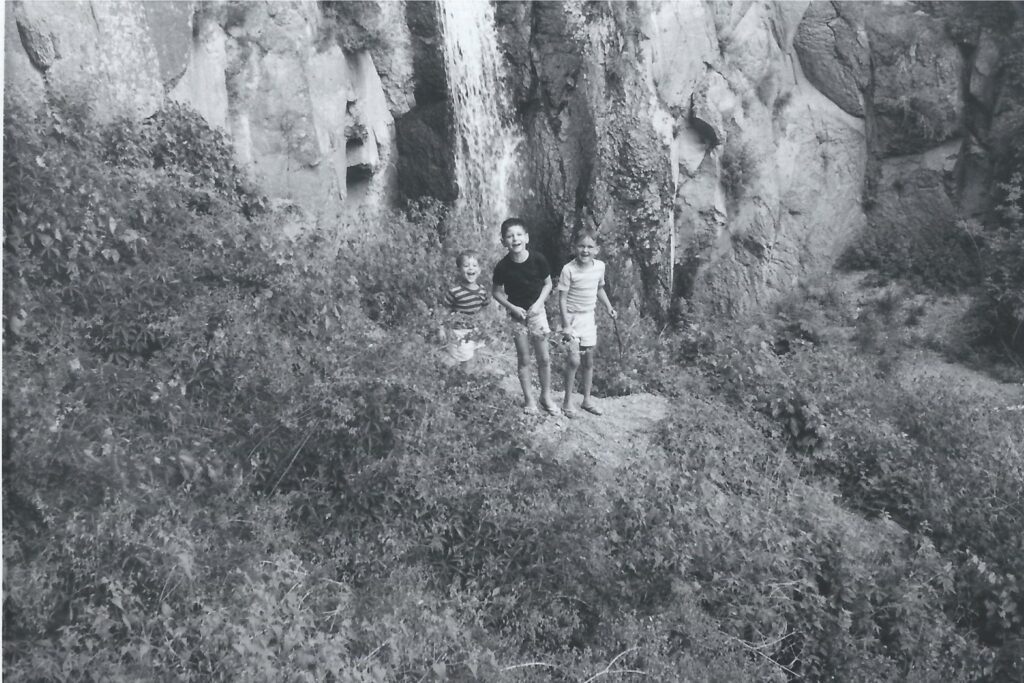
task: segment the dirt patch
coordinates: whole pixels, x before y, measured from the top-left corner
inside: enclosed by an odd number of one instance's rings
[[[658,423],[668,414],[669,402],[665,397],[649,394],[635,394],[627,396],[591,399],[605,414],[598,416],[578,409],[583,395],[574,394],[574,404],[577,408],[575,419],[562,414],[555,416],[544,414],[524,416],[535,445],[542,450],[566,458],[577,456],[592,460],[606,475],[618,468],[627,465],[656,447],[652,443]],[[521,390],[516,376],[506,376],[500,384],[517,407],[522,403]],[[556,397],[561,403],[562,393],[558,391]]]

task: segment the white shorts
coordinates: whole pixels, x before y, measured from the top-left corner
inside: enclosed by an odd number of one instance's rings
[[[542,308],[537,312],[532,314],[528,312],[526,321],[515,319],[510,313],[509,318],[510,329],[515,337],[527,332],[530,336],[539,337],[544,337],[550,333],[550,329],[547,318],[546,311]]]
[[[459,362],[464,362],[473,358],[476,350],[484,346],[484,342],[466,338],[475,332],[473,329],[451,329],[451,339],[445,348],[445,351],[452,360]]]
[[[583,313],[568,313],[568,319],[569,327],[566,331],[578,340],[580,347],[586,348],[596,346],[597,340],[596,320],[594,311]]]

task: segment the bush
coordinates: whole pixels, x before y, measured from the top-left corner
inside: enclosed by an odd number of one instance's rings
[[[757,172],[752,150],[747,143],[734,139],[737,134],[735,133],[726,142],[723,148],[720,164],[720,181],[726,196],[730,203],[735,206],[744,196],[748,187],[753,183]]]
[[[5,242],[4,276],[10,299],[4,375],[5,673],[35,680],[106,678],[401,680],[426,675],[528,681],[641,666],[655,676],[707,668],[740,678],[757,670],[707,622],[673,625],[675,631],[702,638],[703,661],[672,646],[668,632],[635,618],[627,596],[603,592],[612,572],[601,535],[605,525],[592,475],[583,467],[531,451],[518,436],[524,428],[492,380],[466,380],[425,362],[423,335],[433,327],[429,307],[450,268],[450,247],[436,207],[377,217],[374,230],[340,243],[309,228],[293,240],[282,238],[281,223],[295,217],[266,210],[229,163],[229,151],[186,110],[174,108],[141,125],[99,126],[58,109],[31,117],[8,112],[4,210],[12,226]]]
[[[813,311],[792,303],[774,328],[720,336],[691,324],[681,338],[623,310],[623,357],[610,351],[602,392],[656,390],[680,396],[659,440],[665,448],[605,479],[588,464],[530,444],[531,422],[514,409],[494,378],[465,377],[431,363],[422,338],[435,324],[430,311],[460,235],[434,206],[374,217],[360,236],[342,240],[311,229],[283,238],[282,221],[224,160],[229,152],[185,110],[172,109],[133,129],[84,124],[59,107],[49,114],[7,120],[12,153],[5,160],[5,281],[10,305],[4,344],[4,673],[22,679],[135,678],[298,680],[557,680],[646,674],[652,680],[966,679],[988,666],[992,676],[1011,673],[1020,621],[1019,508],[1018,432],[986,412],[961,411],[940,394],[879,394],[873,369],[828,350]],[[734,407],[692,381],[684,393],[670,364],[700,362]],[[846,504],[877,517],[866,521],[839,506],[835,490]]]
[[[783,673],[815,679],[901,680],[913,668],[923,679],[958,679],[976,668],[983,651],[964,637],[938,607],[954,580],[940,555],[924,536],[909,534],[886,522],[866,522],[840,507],[829,493],[805,485],[792,463],[740,417],[712,403],[693,398],[665,426],[664,435],[670,456],[657,480],[671,491],[631,496],[634,506],[657,509],[658,517],[647,520],[645,532],[635,544],[653,554],[672,548],[660,572],[649,569],[640,576],[664,577],[672,592],[694,597],[745,648],[772,659]],[[669,542],[659,543],[659,536],[673,530]]]
[[[998,344],[1019,358],[1024,358],[1024,275],[1019,265],[1024,261],[1024,171],[1018,171],[996,188],[1000,196],[995,215],[985,226],[975,221],[963,221],[960,226],[975,240],[982,265],[983,281],[982,315],[988,324],[988,336],[978,341]]]
[[[961,291],[977,284],[979,280],[978,255],[970,238],[953,223],[932,225],[926,230],[913,231],[894,229],[890,226],[877,226],[869,222],[863,233],[842,253],[838,264],[840,268],[852,270],[877,270],[885,279],[909,283],[916,287],[947,293]]]

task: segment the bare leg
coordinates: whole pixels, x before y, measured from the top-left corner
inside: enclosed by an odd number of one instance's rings
[[[518,374],[525,401],[525,408],[536,408],[536,402],[533,396],[530,372],[530,356],[529,339],[524,330],[524,334],[514,334],[514,341],[517,354]]]
[[[550,361],[548,341],[545,336],[533,336],[532,338],[534,351],[538,366],[538,373],[541,389],[540,402],[543,407],[550,412],[558,412],[557,405],[551,400],[550,391]]]
[[[563,411],[568,412],[572,410],[571,399],[575,384],[576,372],[580,364],[580,358],[578,346],[574,343],[570,348],[564,374],[564,378],[565,390],[563,404]]]
[[[583,404],[591,405],[591,393],[593,377],[594,362],[594,358],[596,347],[592,347],[584,353],[581,353],[582,379]]]

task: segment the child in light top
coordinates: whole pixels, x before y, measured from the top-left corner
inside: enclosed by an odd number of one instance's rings
[[[476,282],[480,273],[479,256],[475,251],[465,250],[458,254],[456,262],[459,273],[459,280],[447,289],[444,298],[444,305],[449,313],[448,325],[440,324],[438,334],[442,344],[446,344],[446,352],[450,358],[460,363],[465,370],[477,349],[485,345],[476,337],[478,332],[475,319],[476,315],[489,304],[490,297],[486,288]]]
[[[539,404],[548,414],[557,415],[559,411],[557,404],[550,396],[550,360],[547,336],[550,332],[545,309],[545,302],[552,289],[550,266],[541,253],[528,251],[529,236],[523,220],[509,217],[501,226],[502,241],[508,252],[494,268],[492,293],[495,300],[509,312],[510,325],[517,354],[519,378],[525,401],[524,413],[537,413],[537,403],[533,395],[529,365],[531,345],[537,361],[541,391]]]
[[[558,300],[563,332],[571,337],[570,351],[565,371],[565,393],[562,408],[564,414],[571,418],[577,416],[571,402],[574,387],[577,368],[583,367],[582,387],[583,399],[581,409],[596,415],[601,415],[602,411],[591,399],[594,361],[597,339],[595,314],[596,304],[599,299],[612,319],[618,316],[607,296],[605,289],[605,263],[595,258],[599,252],[596,235],[593,231],[585,230],[579,233],[572,244],[575,258],[563,267],[558,281]]]

